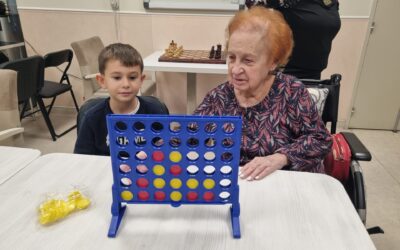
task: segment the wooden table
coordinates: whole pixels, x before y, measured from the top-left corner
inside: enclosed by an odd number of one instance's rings
[[[195,109],[197,107],[196,102],[196,73],[219,74],[227,74],[228,69],[226,64],[215,64],[199,63],[167,62],[159,62],[158,59],[165,51],[156,51],[144,59],[144,70],[158,72],[156,71],[167,72],[180,72],[187,73],[187,114],[191,114]]]
[[[111,193],[112,171],[109,157],[63,154],[48,154],[37,159],[0,187],[1,204],[0,209],[0,249],[179,249],[308,249],[353,249],[375,249],[371,240],[340,183],[327,175],[282,171],[278,171],[261,181],[248,182],[240,180],[241,223],[242,239],[232,239],[229,211],[229,206],[191,205],[183,205],[178,208],[174,208],[168,205],[129,205],[116,238],[108,238],[107,234],[111,216]],[[59,191],[66,193],[70,185],[85,185],[93,204],[86,210],[76,212],[63,220],[49,226],[41,226],[37,220],[37,208],[46,193]]]
[[[0,146],[0,186],[4,183],[14,175],[24,168],[41,155],[41,153],[39,150],[27,148],[12,147]]]

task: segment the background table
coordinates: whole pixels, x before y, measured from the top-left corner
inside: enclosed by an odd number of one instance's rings
[[[41,153],[39,150],[26,148],[12,147],[0,146],[0,186],[4,183],[10,178],[34,160],[39,157]]]
[[[210,64],[202,63],[164,62],[159,62],[158,59],[165,51],[156,51],[144,59],[144,70],[148,71],[175,72],[182,72],[187,73],[187,114],[191,114],[197,106],[196,103],[196,73],[219,74],[227,74],[227,64]]]
[[[375,249],[371,240],[340,183],[327,175],[282,171],[278,171],[261,181],[248,182],[240,180],[241,223],[242,239],[232,239],[229,211],[229,206],[189,205],[174,208],[168,205],[129,205],[120,227],[116,238],[106,238],[111,217],[111,194],[112,172],[109,157],[63,154],[50,154],[40,157],[0,187],[0,197],[2,204],[0,208],[0,249],[186,249],[322,249]],[[86,210],[76,212],[63,220],[49,226],[41,226],[37,220],[37,208],[46,193],[58,191],[67,192],[69,186],[78,184],[86,186],[93,204]]]

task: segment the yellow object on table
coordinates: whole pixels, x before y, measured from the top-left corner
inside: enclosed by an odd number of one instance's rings
[[[49,199],[43,202],[39,207],[39,220],[40,224],[45,225],[56,221],[65,217],[71,213],[77,210],[85,209],[90,205],[90,201],[87,197],[83,196],[79,190],[74,190],[68,195],[67,200],[57,199]]]

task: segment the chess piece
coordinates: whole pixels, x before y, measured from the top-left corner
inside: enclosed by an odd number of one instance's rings
[[[165,48],[165,52],[166,56],[170,57],[174,57],[175,58],[180,56],[183,52],[183,46],[179,46],[179,48],[178,49],[177,43],[173,42],[175,41],[173,39],[166,50]]]
[[[215,50],[213,45],[210,51],[209,58],[210,59],[214,58],[215,54]]]
[[[169,46],[169,47],[171,50],[175,50],[177,47],[177,43],[174,42],[174,40],[172,40]]]
[[[254,0],[246,0],[245,3],[246,7],[249,9],[254,5],[256,1]]]
[[[264,0],[259,0],[256,4],[256,6],[265,6],[266,4]]]
[[[221,43],[220,45],[219,43],[217,46],[217,49],[215,53],[215,57],[213,58],[217,59],[221,59],[222,47]]]
[[[173,57],[180,57],[183,53],[183,46],[178,46],[180,47],[176,49],[173,54]]]

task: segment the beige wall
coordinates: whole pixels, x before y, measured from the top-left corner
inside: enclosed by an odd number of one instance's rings
[[[189,15],[167,14],[129,13],[123,13],[116,17],[120,33],[120,41],[132,44],[145,56],[149,55],[152,51],[165,48],[172,39],[183,45],[187,49],[207,49],[217,43],[224,43],[224,29],[230,17],[229,15]],[[58,49],[69,48],[71,42],[95,35],[100,36],[104,43],[107,44],[118,40],[115,24],[115,15],[110,12],[91,12],[21,9],[20,16],[25,39],[34,47],[39,54],[44,54]],[[342,18],[342,27],[334,42],[328,68],[323,72],[323,76],[327,77],[332,73],[341,73],[343,76],[339,115],[340,122],[344,122],[348,112],[357,71],[360,61],[361,53],[367,29],[368,18]],[[185,74],[173,73],[157,73],[158,94],[167,104],[173,113],[184,113],[186,100],[186,81]],[[225,80],[225,76],[200,74],[197,79],[198,85],[197,94],[197,101],[200,102],[208,90]],[[77,93],[78,99],[81,100],[82,88],[80,79],[72,79],[74,89]],[[69,73],[80,76],[78,65],[75,59]],[[58,102],[58,105],[72,105],[70,98],[67,96]],[[49,72],[50,77],[56,77],[56,72]],[[34,54],[33,50],[28,47],[28,54]]]
[[[364,42],[368,28],[368,19],[342,19],[342,26],[337,36],[333,42],[333,45],[330,56],[327,69],[322,72],[322,77],[327,78],[334,73],[340,73],[342,76],[341,88],[340,93],[338,126],[344,127],[348,118],[348,112],[350,112],[352,103],[352,94],[354,90],[357,74],[360,63],[361,55]]]

